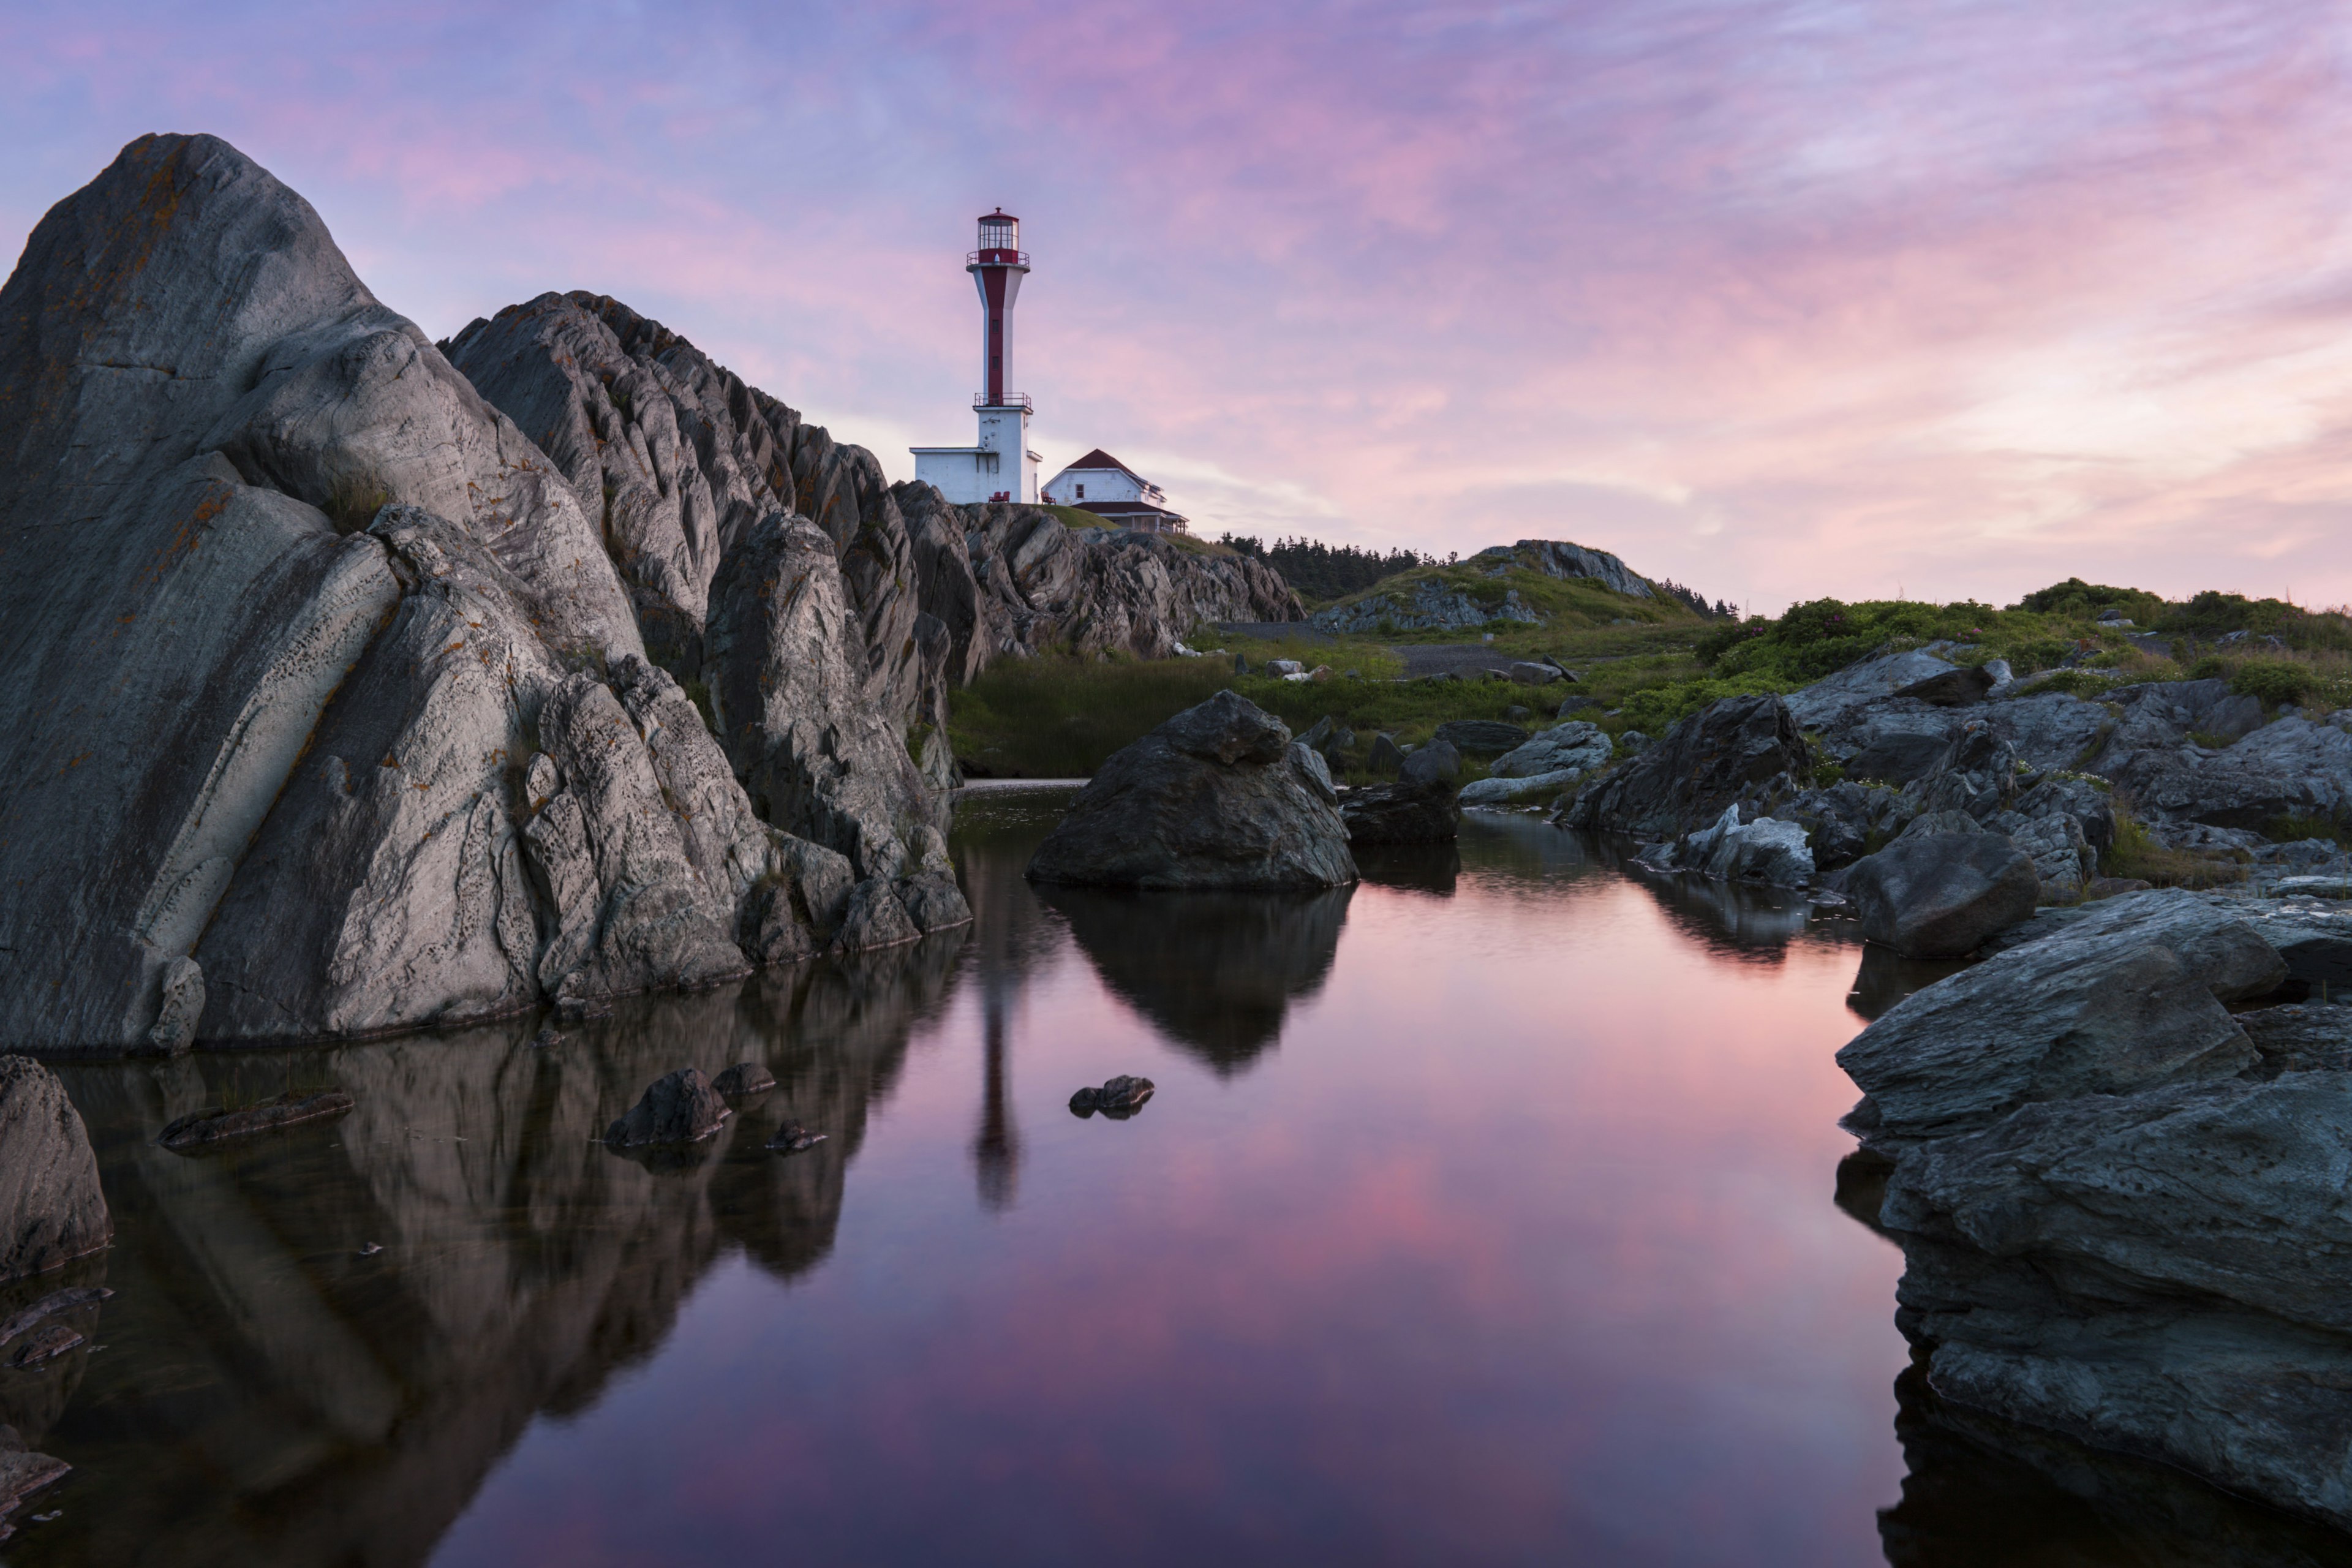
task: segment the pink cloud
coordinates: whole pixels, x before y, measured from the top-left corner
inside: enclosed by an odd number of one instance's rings
[[[958,262],[971,212],[1000,202],[1024,214],[1039,268],[1024,297],[1023,366],[1049,458],[1096,445],[1165,456],[1179,495],[1207,521],[1462,551],[1527,533],[1574,536],[1708,591],[1768,605],[1820,593],[2009,596],[2067,574],[2352,599],[2336,480],[2352,364],[2333,362],[2352,264],[2337,219],[2347,124],[2345,49],[2325,6],[2140,1],[2086,11],[1916,0],[1904,6],[1586,3],[1547,8],[900,5],[841,13],[730,6],[511,11],[392,5],[326,16],[255,3],[192,21],[161,6],[0,23],[26,88],[0,114],[30,157],[0,180],[0,220],[22,229],[132,134],[165,124],[225,133],[314,200],[381,294],[436,332],[547,287],[614,291],[856,439],[954,438],[966,416],[973,309]]]

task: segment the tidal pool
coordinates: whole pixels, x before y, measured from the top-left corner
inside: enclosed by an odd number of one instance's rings
[[[1360,887],[1307,899],[1033,890],[1019,873],[1067,791],[994,790],[966,796],[954,839],[976,926],[856,963],[821,963],[713,993],[634,1001],[548,1050],[530,1045],[540,1020],[325,1049],[63,1068],[97,1142],[119,1239],[106,1255],[0,1297],[0,1312],[66,1281],[112,1287],[90,1344],[41,1373],[0,1372],[6,1418],[76,1472],[27,1508],[6,1563],[398,1564],[1002,1563],[1903,1563],[2149,1561],[2133,1527],[1926,1420],[1892,1317],[1900,1254],[1832,1202],[1853,1089],[1832,1058],[1863,1020],[1934,974],[1866,963],[1850,926],[1810,919],[1801,900],[1633,880],[1532,818],[1472,814],[1457,849],[1369,858]],[[645,1161],[607,1152],[594,1137],[663,1071],[763,1060],[781,1085],[692,1153]],[[196,1159],[154,1146],[163,1123],[197,1105],[335,1083],[357,1097],[350,1117]],[[1129,1120],[1073,1116],[1070,1093],[1119,1073],[1153,1079],[1158,1095]],[[828,1139],[790,1157],[761,1146],[787,1118]]]

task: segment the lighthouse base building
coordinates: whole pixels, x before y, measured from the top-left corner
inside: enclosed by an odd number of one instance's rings
[[[1016,402],[1003,404],[975,403],[979,438],[971,447],[914,447],[917,480],[936,486],[948,501],[961,506],[994,500],[1039,501],[1038,455],[1027,447],[1030,403],[1024,395]]]

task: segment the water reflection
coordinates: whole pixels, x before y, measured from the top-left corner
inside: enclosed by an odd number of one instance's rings
[[[536,1022],[318,1050],[65,1068],[70,1090],[90,1128],[117,1226],[116,1246],[94,1261],[117,1294],[101,1310],[103,1353],[75,1358],[0,1390],[19,1432],[75,1463],[65,1518],[19,1536],[11,1563],[421,1563],[501,1453],[536,1414],[577,1411],[667,1340],[681,1298],[719,1256],[737,1249],[779,1277],[803,1273],[829,1252],[868,1110],[898,1073],[910,1029],[944,997],[961,944],[954,933],[868,962],[772,972],[740,987],[625,1004],[549,1049],[528,1045]],[[656,1076],[689,1064],[710,1075],[746,1058],[767,1063],[780,1087],[737,1114],[696,1159],[647,1163],[610,1154],[595,1137]],[[164,1122],[201,1105],[317,1083],[341,1085],[358,1102],[347,1118],[192,1160],[154,1145]],[[807,1153],[779,1158],[761,1145],[787,1117],[831,1135]]]
[[[114,1249],[0,1299],[0,1313],[66,1282],[112,1286],[88,1344],[37,1375],[0,1372],[0,1417],[75,1465],[58,1522],[24,1529],[10,1563],[727,1563],[793,1552],[846,1562],[1856,1563],[1876,1549],[1905,1568],[1980,1563],[2316,1563],[2339,1543],[2181,1480],[1941,1408],[1913,1375],[1895,1391],[1892,1250],[1826,1212],[1850,1089],[1828,1060],[1843,1027],[1850,928],[1808,928],[1801,900],[1686,879],[1618,879],[1612,855],[1529,817],[1473,814],[1457,850],[1368,858],[1362,888],[1299,899],[1031,889],[1019,875],[1051,797],[972,801],[955,837],[975,927],[895,952],[771,973],[728,990],[635,1002],[540,1050],[534,1023],[292,1053],[67,1068],[118,1217]],[[688,1159],[634,1161],[593,1141],[656,1076],[760,1060],[779,1081]],[[153,1147],[163,1122],[203,1103],[334,1083],[358,1099],[350,1117],[194,1161]],[[1131,1069],[1162,1084],[1150,1116],[1113,1128],[1062,1113],[1068,1087]],[[1924,976],[1864,958],[1855,994],[1885,1005]],[[1840,1169],[1835,1201],[1867,1219],[1883,1172]],[[830,1136],[790,1158],[762,1147],[786,1120]]]
[[[1461,868],[1461,858],[1457,843],[1450,841],[1441,843],[1360,846],[1354,853],[1364,884],[1450,899],[1454,894]]]
[[[1142,1014],[1163,1036],[1227,1074],[1242,1069],[1279,1039],[1290,1005],[1317,994],[1329,974],[1353,889],[1345,887],[1314,894],[1135,891],[1046,886],[1038,889],[1039,900],[1067,921],[1069,931],[1111,992]]]
[[[1948,1404],[1936,1395],[1916,1363],[1898,1378],[1895,1430],[1907,1468],[1900,1503],[1880,1511],[1881,1536],[1890,1568],[2314,1568],[2346,1562],[2348,1545],[2342,1535],[2217,1490],[2168,1468],[2086,1447],[2060,1436],[2013,1425]]]

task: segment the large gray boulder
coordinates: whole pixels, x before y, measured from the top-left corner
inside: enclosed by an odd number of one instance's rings
[[[1897,1146],[1987,1125],[2026,1103],[2082,1094],[2123,1094],[2169,1084],[2228,1079],[2254,1063],[2257,1052],[2222,1005],[2274,990],[2286,967],[2250,922],[2231,910],[2193,893],[2159,889],[2105,900],[2067,922],[2053,935],[2011,949],[1902,1001],[1838,1052],[1838,1063],[1865,1093],[1847,1124],[1873,1146]],[[1997,836],[1973,836],[1999,847]]]
[[[2033,859],[2003,836],[1972,831],[1907,834],[1885,848],[1856,862],[1848,874],[1846,891],[1855,900],[1864,936],[1912,957],[1958,955],[1975,951],[1989,938],[2032,915],[2041,888]]]
[[[1026,874],[1040,882],[1156,889],[1312,889],[1352,883],[1357,875],[1335,792],[1321,757],[1292,742],[1283,722],[1229,689],[1170,720],[1104,763],[1036,852]]]
[[[1855,710],[1886,698],[1920,681],[1954,671],[1960,667],[1931,647],[1861,660],[1788,696],[1785,702],[1796,723],[1805,730],[1828,730]]]
[[[1785,773],[1803,776],[1811,762],[1789,710],[1778,696],[1728,698],[1679,721],[1664,736],[1584,788],[1559,816],[1568,826],[1627,834],[1651,840],[1671,839],[1711,825],[1746,793]]]
[[[100,1184],[97,1163],[84,1123],[58,1079],[45,1066],[19,1056],[0,1057],[0,1280],[47,1271],[107,1246],[112,1233],[110,1215]]]

